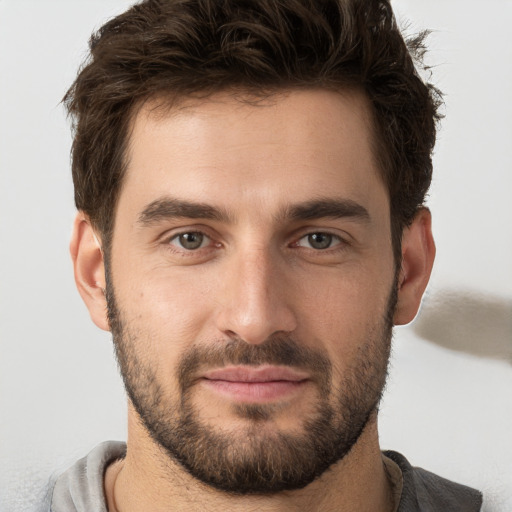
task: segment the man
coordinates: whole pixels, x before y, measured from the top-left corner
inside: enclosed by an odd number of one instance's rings
[[[400,453],[379,451],[377,413],[386,377],[393,326],[413,320],[429,278],[435,254],[429,211],[422,205],[430,180],[439,92],[419,79],[411,55],[422,51],[421,37],[405,45],[387,1],[229,0],[145,1],[109,22],[91,39],[91,56],[64,100],[74,118],[73,173],[77,213],[71,245],[77,286],[96,325],[111,332],[129,400],[128,443],[103,443],[56,480],[51,511],[269,510],[352,511],[480,510],[481,493],[411,466]]]

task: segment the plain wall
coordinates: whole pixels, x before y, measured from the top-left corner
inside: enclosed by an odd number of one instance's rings
[[[411,326],[397,329],[388,386],[380,413],[381,446],[403,452],[413,464],[484,490],[489,510],[512,511],[512,212],[510,194],[512,187],[512,49],[508,35],[512,14],[512,2],[505,0],[472,1],[456,0],[403,0],[394,2],[400,20],[410,20],[409,33],[428,27],[434,31],[429,39],[434,83],[445,92],[446,109],[435,155],[435,176],[428,203],[433,213],[438,252],[434,273],[419,317]],[[90,32],[131,3],[119,0],[0,0],[0,512],[36,511],[40,507],[49,475],[69,465],[103,439],[125,439],[125,399],[108,334],[99,331],[91,322],[74,285],[68,247],[74,211],[69,165],[70,129],[60,102],[86,52]]]

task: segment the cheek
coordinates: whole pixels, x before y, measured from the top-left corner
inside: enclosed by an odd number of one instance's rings
[[[196,339],[210,314],[211,306],[211,285],[201,271],[193,272],[173,271],[167,268],[162,268],[140,273],[140,277],[131,280],[119,293],[123,311],[132,319],[139,329],[150,331],[160,338],[164,343],[176,346],[189,345],[191,341]]]
[[[393,282],[389,272],[370,271],[368,266],[346,272],[333,273],[324,279],[317,279],[315,290],[302,286],[302,296],[301,315],[304,320],[303,324],[308,331],[306,335],[315,339],[318,346],[323,346],[329,352],[333,362],[338,361],[342,365],[352,359],[359,347],[384,329],[388,304]]]

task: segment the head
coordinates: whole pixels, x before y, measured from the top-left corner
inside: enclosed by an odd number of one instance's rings
[[[73,173],[78,216],[72,246],[78,285],[96,323],[113,332],[117,355],[141,436],[147,433],[174,461],[203,482],[229,492],[264,493],[303,487],[345,458],[374,419],[385,381],[393,323],[405,323],[414,316],[428,279],[434,255],[428,212],[422,206],[430,181],[438,102],[435,89],[421,82],[410,55],[421,48],[421,38],[405,43],[385,1],[145,1],[106,24],[91,40],[91,56],[65,98],[75,122]],[[101,241],[101,252],[92,240],[94,232]]]

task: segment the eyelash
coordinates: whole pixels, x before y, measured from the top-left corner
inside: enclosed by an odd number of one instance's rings
[[[315,231],[306,234],[301,237],[295,242],[291,245],[294,247],[304,247],[300,245],[300,242],[305,239],[308,239],[308,241],[311,245],[310,237],[312,237],[320,235],[329,238],[329,246],[324,248],[305,247],[307,248],[316,252],[326,252],[330,250],[335,250],[335,248],[346,243],[340,236],[327,232],[319,231]],[[336,242],[332,246],[331,242]]]
[[[192,256],[201,253],[205,250],[212,249],[210,246],[213,241],[213,238],[200,229],[192,229],[179,232],[165,238],[164,243],[168,249],[175,253],[178,253],[184,256]],[[335,252],[344,250],[349,243],[348,241],[340,236],[327,231],[311,231],[301,235],[297,240],[287,246],[295,249],[301,247],[307,251],[311,251],[317,254],[331,254]],[[171,242],[178,240],[184,235],[200,235],[206,239],[206,246],[203,240],[198,248],[188,249],[181,244],[181,247]],[[307,239],[316,235],[322,235],[329,238],[329,246],[324,248],[307,247],[300,245],[301,241]],[[213,244],[215,249],[223,246],[218,242]],[[311,244],[311,238],[307,241]],[[334,241],[334,245],[330,244]]]
[[[169,238],[166,239],[166,243],[169,245],[175,245],[171,243],[175,240],[179,240],[182,237],[186,235],[199,235],[203,237],[207,240],[212,240],[211,237],[201,231],[197,230],[198,231],[189,230],[191,231],[186,231],[178,233]],[[199,246],[195,249],[188,249],[182,246],[181,249],[187,252],[195,252],[199,250],[204,248],[203,245],[204,239]],[[219,245],[221,244],[216,244]]]

